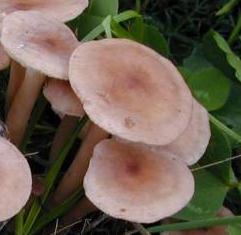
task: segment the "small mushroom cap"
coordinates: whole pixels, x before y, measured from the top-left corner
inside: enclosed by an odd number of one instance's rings
[[[86,195],[93,204],[100,209],[113,217],[141,223],[149,223],[154,222],[171,215],[182,209],[189,201],[192,197],[194,190],[194,180],[192,174],[185,164],[178,160],[170,153],[163,151],[163,155],[159,156],[147,150],[131,145],[123,144],[112,139],[102,141],[95,147],[93,156],[90,162],[90,165],[84,179],[84,186]]]
[[[105,40],[94,41],[82,44],[76,49],[71,57],[69,71],[69,77],[71,85],[77,95],[81,100],[84,108],[90,119],[98,125],[112,134],[136,142],[141,142],[149,144],[162,145],[170,143],[180,135],[185,129],[191,117],[192,103],[192,97],[188,88],[179,73],[170,61],[164,58],[152,50],[138,43],[124,39],[103,39]]]
[[[73,91],[70,85],[67,81],[62,81],[54,79],[50,79],[45,85],[43,91],[43,93],[45,97],[51,104],[53,110],[62,115],[69,115],[79,117],[83,117],[84,113],[83,107],[79,99]]]
[[[0,189],[1,187],[0,194],[0,221],[4,221],[12,217],[18,213],[22,209],[26,203],[31,193],[32,186],[32,182],[31,173],[29,166],[25,157],[21,154],[17,148],[8,141],[3,138],[0,138]]]
[[[6,52],[5,51],[0,42],[0,70],[2,70],[8,67],[10,63],[10,58]]]
[[[44,16],[41,13],[32,11],[18,11],[4,17],[2,28],[2,35],[1,40],[4,47],[8,54],[15,60],[25,67],[29,67],[39,71],[51,77],[67,80],[68,78],[68,65],[70,56],[79,43],[72,31],[66,26],[55,19],[50,17]]]
[[[65,22],[75,18],[76,17],[82,13],[85,8],[87,8],[88,4],[88,0],[47,0],[49,1],[43,0],[1,0],[0,5],[0,14],[5,15],[20,10],[26,10],[24,11],[32,10],[39,11],[42,13],[40,14],[45,14],[49,16],[51,16],[61,21]]]
[[[178,156],[183,160],[189,165],[195,164],[204,154],[209,142],[211,135],[209,121],[208,114],[205,108],[199,104],[196,100],[193,100],[193,110],[191,120],[188,126],[184,132],[175,140],[171,143],[165,146],[155,147],[151,147],[153,150],[158,152],[162,149],[169,151]]]

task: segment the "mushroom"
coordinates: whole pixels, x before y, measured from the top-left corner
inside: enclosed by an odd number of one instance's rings
[[[161,233],[161,235],[229,235],[229,233],[227,230],[227,226],[216,226],[214,227],[213,227],[202,229],[193,230],[177,231]],[[228,209],[224,207],[216,214],[220,217],[224,217],[233,216],[233,213]]]
[[[22,140],[32,109],[39,94],[46,78],[45,75],[55,78],[66,80],[68,79],[68,66],[70,56],[79,43],[75,36],[69,28],[55,19],[44,15],[38,12],[30,11],[18,11],[6,16],[3,21],[1,41],[5,49],[11,57],[25,67],[26,67],[26,73],[25,78],[13,101],[6,120],[9,129],[11,140],[14,143],[19,146]]]
[[[66,141],[67,139],[74,129],[79,118],[79,117],[83,117],[84,113],[83,107],[78,98],[73,91],[71,87],[67,81],[62,81],[55,79],[49,79],[46,83],[43,89],[43,93],[45,97],[50,103],[52,108],[62,119],[60,126],[58,128],[53,141],[50,152],[50,161],[54,160]]]
[[[1,188],[0,193],[0,221],[4,221],[12,217],[18,213],[25,205],[31,193],[32,185],[31,172],[28,164],[25,158],[19,151],[17,148],[4,138],[0,137],[0,152],[1,150],[0,159],[0,184]]]
[[[175,140],[186,128],[190,120],[192,109],[192,96],[190,91],[179,73],[171,62],[145,46],[135,42],[125,39],[106,39],[102,40],[89,42],[80,45],[71,56],[69,68],[69,79],[73,89],[82,102],[84,109],[92,121],[110,133],[125,139],[132,141],[155,145],[165,145]]]
[[[82,13],[85,8],[87,8],[88,4],[88,0],[50,0],[46,1],[40,0],[1,0],[0,5],[0,14],[2,15],[6,15],[16,11],[22,10],[27,11],[32,10],[41,12],[41,14],[45,14],[49,16],[53,17],[60,21],[65,22],[73,19]]]
[[[190,200],[194,192],[194,180],[191,172],[185,164],[177,157],[171,153],[166,151],[162,151],[162,155],[158,155],[146,149],[139,148],[135,145],[121,143],[113,139],[101,141],[95,148],[93,156],[90,162],[89,167],[84,179],[84,188],[87,197],[95,206],[113,217],[130,221],[142,223],[151,223],[172,215],[183,208]]]
[[[54,193],[52,202],[57,205],[62,202],[75,192],[82,185],[84,177],[87,171],[89,164],[90,159],[92,156],[94,148],[101,140],[108,138],[109,134],[105,131],[96,125],[92,123],[90,126],[89,130],[74,159],[74,160],[60,181],[59,185]]]
[[[195,164],[203,155],[208,145],[211,135],[209,121],[208,113],[204,107],[199,104],[196,100],[193,100],[193,108],[191,120],[188,126],[184,132],[175,140],[171,143],[165,146],[151,147],[152,151],[162,151],[162,149],[169,151],[179,157],[189,165]]]
[[[13,12],[20,10],[35,10],[47,15],[53,17],[62,22],[65,22],[73,19],[83,12],[83,11],[88,5],[88,0],[70,0],[66,1],[62,0],[52,0],[48,1],[36,0],[14,0],[16,1],[8,0],[1,0],[0,5],[0,22],[7,15]],[[6,100],[6,113],[8,110],[14,97],[24,78],[24,72],[19,64],[13,61],[11,65],[11,69],[9,83]],[[6,53],[5,52],[4,59],[2,59],[0,63],[0,69],[2,65],[8,67],[10,60]],[[1,45],[0,47],[0,54],[2,52]]]

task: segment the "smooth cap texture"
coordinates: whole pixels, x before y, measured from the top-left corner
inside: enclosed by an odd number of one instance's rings
[[[77,95],[82,101],[84,108],[90,119],[102,128],[115,135],[132,141],[158,145],[168,144],[178,137],[186,128],[191,117],[192,103],[192,97],[189,90],[181,76],[172,63],[152,50],[138,43],[124,39],[103,39],[105,40],[94,41],[82,44],[75,50],[70,60],[69,77],[71,85]]]
[[[45,98],[49,101],[51,105],[53,110],[62,115],[69,115],[79,117],[83,117],[84,113],[83,107],[80,101],[76,95],[73,91],[70,85],[67,81],[62,81],[54,79],[50,79],[45,85],[43,91]]]
[[[152,147],[152,150],[157,151],[164,149],[169,151],[180,157],[183,160],[189,165],[195,164],[204,154],[209,142],[211,136],[208,113],[205,108],[199,104],[195,99],[193,102],[193,108],[192,117],[190,122],[187,128],[178,139],[166,146]]]
[[[31,10],[40,11],[42,15],[43,14],[54,17],[60,21],[61,21],[65,22],[73,19],[82,13],[85,8],[87,8],[88,4],[88,0],[1,0],[0,3],[0,14],[3,15],[9,14],[15,11],[22,10],[29,11],[27,10]]]
[[[22,209],[26,203],[30,195],[32,187],[32,183],[31,172],[27,161],[23,155],[19,151],[16,147],[9,142],[3,138],[0,138],[0,189],[1,187],[0,194],[0,221],[4,221],[12,217],[18,213]]]
[[[101,142],[95,147],[93,156],[90,162],[89,168],[84,179],[84,188],[87,196],[94,205],[106,213],[116,218],[142,223],[149,223],[154,222],[171,215],[182,209],[190,200],[194,192],[194,180],[192,174],[185,164],[178,160],[170,153],[163,151],[163,155],[159,156],[149,151],[134,146],[121,143],[113,140],[105,140]]]
[[[79,43],[72,31],[62,23],[51,17],[48,17],[38,12],[30,11],[18,11],[6,16],[3,21],[1,42],[9,55],[15,60],[25,67],[29,67],[39,71],[51,77],[68,80],[68,65],[70,56]]]

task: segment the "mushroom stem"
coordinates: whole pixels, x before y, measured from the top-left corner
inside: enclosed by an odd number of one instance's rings
[[[58,204],[62,202],[76,190],[83,183],[83,179],[87,171],[89,164],[90,158],[92,157],[94,146],[102,140],[107,138],[108,137],[108,133],[103,130],[99,127],[92,123],[89,131],[77,154],[76,155],[74,160],[69,168],[60,182],[58,187],[55,192],[53,196],[53,203],[57,205]]]
[[[50,160],[51,162],[55,160],[57,157],[59,152],[66,142],[68,138],[73,131],[76,126],[77,122],[78,122],[79,118],[73,116],[65,115],[61,121],[61,122],[55,134],[51,148],[50,153]]]
[[[6,101],[5,108],[6,116],[14,98],[24,79],[25,73],[25,69],[20,64],[13,60],[11,63],[10,76],[7,91]]]
[[[46,78],[43,74],[40,73],[33,69],[27,68],[24,81],[19,89],[16,94],[10,108],[6,119],[6,123],[9,130],[10,139],[16,146],[20,145],[24,136],[32,110],[37,99]]]
[[[89,201],[86,197],[83,197],[79,202],[71,211],[62,218],[62,224],[65,226],[83,218],[90,213],[97,211],[98,209],[99,208],[95,207],[93,203]]]

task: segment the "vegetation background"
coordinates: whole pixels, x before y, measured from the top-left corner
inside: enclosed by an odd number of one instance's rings
[[[151,47],[161,54],[169,58],[176,64],[186,80],[194,95],[206,108],[210,113],[210,119],[212,127],[212,137],[206,153],[202,160],[196,165],[192,167],[196,183],[196,189],[194,197],[187,207],[172,218],[172,222],[188,221],[193,222],[201,220],[204,225],[210,220],[223,205],[228,207],[237,215],[241,214],[241,158],[239,159],[241,152],[241,40],[240,34],[241,26],[241,6],[239,0],[222,1],[218,0],[132,0],[91,0],[90,6],[85,13],[68,24],[78,35],[79,39],[85,41],[107,37],[123,37],[138,41]],[[59,123],[59,119],[51,110],[49,105],[41,106],[44,98],[40,98],[39,102],[34,111],[29,130],[32,138],[26,138],[26,145],[25,152],[31,164],[34,174],[45,177],[50,171],[56,175],[56,181],[47,183],[53,188],[71,161],[71,157],[78,143],[76,142],[68,154],[68,158],[57,172],[52,171],[51,165],[48,161],[48,154],[54,134]],[[144,226],[113,219],[97,211],[86,218],[70,226],[69,235],[86,234],[137,234],[160,234],[164,229],[160,222],[153,225]],[[28,233],[21,233],[25,235],[35,234],[33,228],[40,226],[39,232],[50,223],[56,223],[59,218],[74,205],[76,198],[67,206],[62,206],[57,212],[49,211],[45,204],[40,203],[32,210],[32,214],[27,214],[24,226],[26,227],[26,223],[32,225]],[[9,71],[5,71],[0,74],[0,103],[3,108]],[[228,230],[230,235],[241,235],[240,225],[230,220]],[[1,230],[1,234],[12,234],[12,230],[7,225]],[[0,112],[1,117],[4,121],[4,113]],[[41,198],[37,198],[36,202],[41,202]],[[40,208],[40,214],[36,208]],[[237,217],[239,224],[241,219]],[[21,234],[18,230],[15,234]]]

